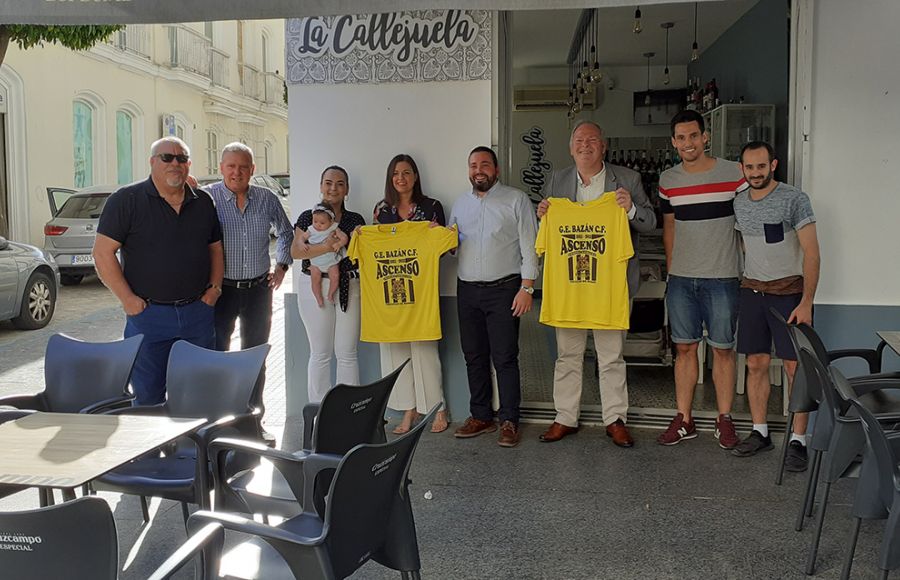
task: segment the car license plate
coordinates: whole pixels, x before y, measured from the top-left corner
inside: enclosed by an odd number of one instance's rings
[[[93,264],[94,262],[93,256],[90,253],[85,255],[76,255],[72,256],[71,262],[73,265],[84,264]]]

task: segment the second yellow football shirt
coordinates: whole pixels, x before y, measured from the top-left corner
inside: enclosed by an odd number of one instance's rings
[[[439,308],[439,257],[459,244],[456,227],[431,227],[428,221],[404,221],[396,224],[364,226],[353,235],[348,250],[348,258],[358,262],[361,285],[361,340],[367,342],[405,342],[438,340],[442,337]]]
[[[543,280],[543,297],[539,322],[555,327],[593,329],[627,329],[629,325],[629,298],[626,272],[628,260],[634,255],[626,212],[615,203],[615,193],[607,192],[594,201],[583,203],[574,202],[564,198],[550,198],[550,205],[540,224],[536,242],[536,252],[544,257]]]

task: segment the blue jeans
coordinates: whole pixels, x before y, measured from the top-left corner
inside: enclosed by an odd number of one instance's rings
[[[739,282],[737,278],[694,278],[669,275],[666,296],[669,323],[673,343],[690,344],[698,342],[703,339],[703,328],[705,325],[708,335],[707,342],[715,348],[730,349],[734,347],[738,310]]]
[[[200,300],[183,306],[175,306],[148,304],[142,312],[134,316],[127,316],[124,337],[128,338],[137,334],[143,334],[144,338],[136,359],[131,378],[131,382],[137,405],[152,405],[164,402],[166,394],[166,375],[169,353],[175,341],[184,340],[201,347],[214,350],[215,344],[214,309]]]

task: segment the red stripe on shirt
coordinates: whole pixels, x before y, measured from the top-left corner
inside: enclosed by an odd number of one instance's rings
[[[660,186],[659,192],[669,198],[687,195],[727,192],[733,193],[747,181],[743,177],[739,180],[730,182],[721,182],[665,189]]]

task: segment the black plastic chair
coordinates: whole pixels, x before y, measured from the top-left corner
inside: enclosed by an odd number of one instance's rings
[[[409,528],[395,525],[398,510],[408,505],[408,473],[414,452],[423,430],[441,406],[437,404],[424,419],[407,434],[389,443],[358,445],[344,456],[313,454],[298,458],[276,450],[268,450],[276,466],[293,485],[302,470],[305,482],[312,482],[319,471],[337,467],[327,495],[325,513],[321,515],[305,500],[303,513],[273,527],[237,515],[203,511],[193,514],[189,521],[189,530],[209,522],[219,523],[227,529],[257,536],[227,553],[219,570],[221,575],[231,578],[260,578],[268,580],[299,578],[308,579],[339,579],[347,577],[370,559],[401,572],[403,578],[419,578],[418,568],[413,570],[403,567],[403,558],[414,552],[418,561],[418,546],[415,536],[408,536]],[[308,483],[303,487],[311,494],[312,485]]]
[[[93,497],[85,497],[54,506],[18,512],[0,512],[0,530],[9,533],[3,541],[6,547],[0,551],[0,569],[4,578],[19,580],[46,580],[51,579],[82,580],[115,580],[118,576],[118,546],[115,522],[109,507],[104,500]],[[151,576],[151,580],[164,580],[169,579],[196,555],[202,553],[205,562],[219,561],[224,539],[224,530],[219,524],[210,524],[197,532]],[[199,577],[209,580],[215,578],[209,566],[203,566]]]
[[[384,416],[389,397],[399,375],[410,360],[407,360],[390,374],[368,385],[354,386],[339,384],[328,391],[321,402],[307,405],[304,409],[304,434],[303,449],[293,455],[299,457],[312,453],[343,455],[360,443],[381,443],[386,441],[384,430]],[[226,458],[231,455],[222,452],[227,450],[240,451],[254,455],[256,448],[243,442],[218,439],[212,443],[209,452],[212,462],[216,493],[216,509],[220,510],[289,517],[300,514],[302,510],[298,499],[303,488],[293,490],[282,474],[268,463],[228,478],[224,464],[218,457]],[[317,488],[323,493],[315,495],[321,506],[322,497],[329,487],[332,470],[318,474]]]
[[[91,483],[94,489],[141,496],[144,521],[150,521],[145,497],[159,497],[180,502],[185,523],[188,516],[187,503],[196,504],[205,509],[210,507],[209,493],[212,481],[207,453],[208,443],[216,437],[233,436],[262,441],[259,424],[259,410],[251,407],[251,395],[270,348],[267,344],[240,351],[222,352],[205,349],[179,340],[172,346],[167,369],[167,401],[159,405],[135,407],[112,411],[116,414],[158,415],[185,418],[205,418],[209,423],[163,450],[148,454],[104,475]],[[236,471],[252,467],[248,464],[236,463],[230,466]]]
[[[847,349],[828,351],[815,330],[806,324],[788,324],[777,310],[771,307],[770,312],[779,322],[785,324],[794,349],[798,354],[801,347],[807,347],[825,367],[840,359],[861,359],[865,361],[871,373],[850,380],[891,379],[900,380],[900,373],[881,373],[881,364],[884,344],[875,349]],[[788,450],[790,435],[796,413],[808,413],[817,410],[822,396],[815,386],[810,386],[798,357],[798,365],[792,385],[788,408],[788,415],[781,455],[777,470],[775,485],[780,485],[783,479],[784,461]],[[811,444],[813,455],[809,463],[811,472],[819,457]]]
[[[850,405],[837,390],[828,372],[820,361],[809,349],[802,347],[798,356],[805,368],[807,380],[816,381],[823,395],[822,401],[814,430],[814,441],[821,432],[829,433],[829,440],[821,457],[821,474],[818,467],[811,474],[805,504],[810,505],[814,501],[816,492],[815,480],[820,477],[825,485],[818,512],[805,570],[808,575],[813,574],[824,522],[831,485],[842,478],[860,478],[861,454],[865,446],[865,439],[858,417],[850,412]],[[886,392],[897,388],[897,382],[886,379],[874,379],[870,381],[850,383],[855,396],[872,411],[887,421],[896,421],[900,409],[884,396]],[[797,519],[802,522],[803,511]]]
[[[797,411],[817,409],[823,398],[821,383],[799,355],[800,349],[807,349],[823,367],[827,367],[831,361],[856,356],[856,351],[826,351],[822,342],[813,328],[805,324],[788,325],[788,333],[798,354],[798,362],[795,380],[796,402],[792,404]],[[803,504],[796,520],[795,531],[802,531],[805,517],[812,516],[817,485],[821,468],[823,454],[831,445],[834,421],[832,412],[824,412],[817,416],[808,444],[808,449],[811,453]],[[895,378],[893,373],[858,376],[850,379],[851,383],[860,385],[858,392],[873,411],[880,413],[889,412],[895,408],[900,408],[900,397],[887,395],[877,391],[887,382],[900,381],[900,376]],[[787,437],[782,451],[786,454]],[[872,352],[862,357],[867,359],[872,357]],[[843,403],[844,410],[848,404]]]
[[[103,343],[85,342],[60,334],[55,334],[48,340],[45,356],[45,389],[34,395],[15,395],[0,397],[0,405],[47,412],[80,413],[96,412],[129,404],[133,397],[128,392],[128,385],[135,359],[143,339],[143,335],[138,335],[119,341]]]
[[[900,430],[900,414],[893,416],[872,414],[857,397],[852,385],[837,368],[830,371],[838,392],[853,406],[853,411],[861,420],[867,443],[866,450],[863,456],[860,476],[851,510],[853,523],[846,556],[841,578],[849,579],[862,519],[872,520],[890,518],[885,528],[880,567],[886,579],[889,570],[900,567],[900,517],[897,513],[900,509]]]

